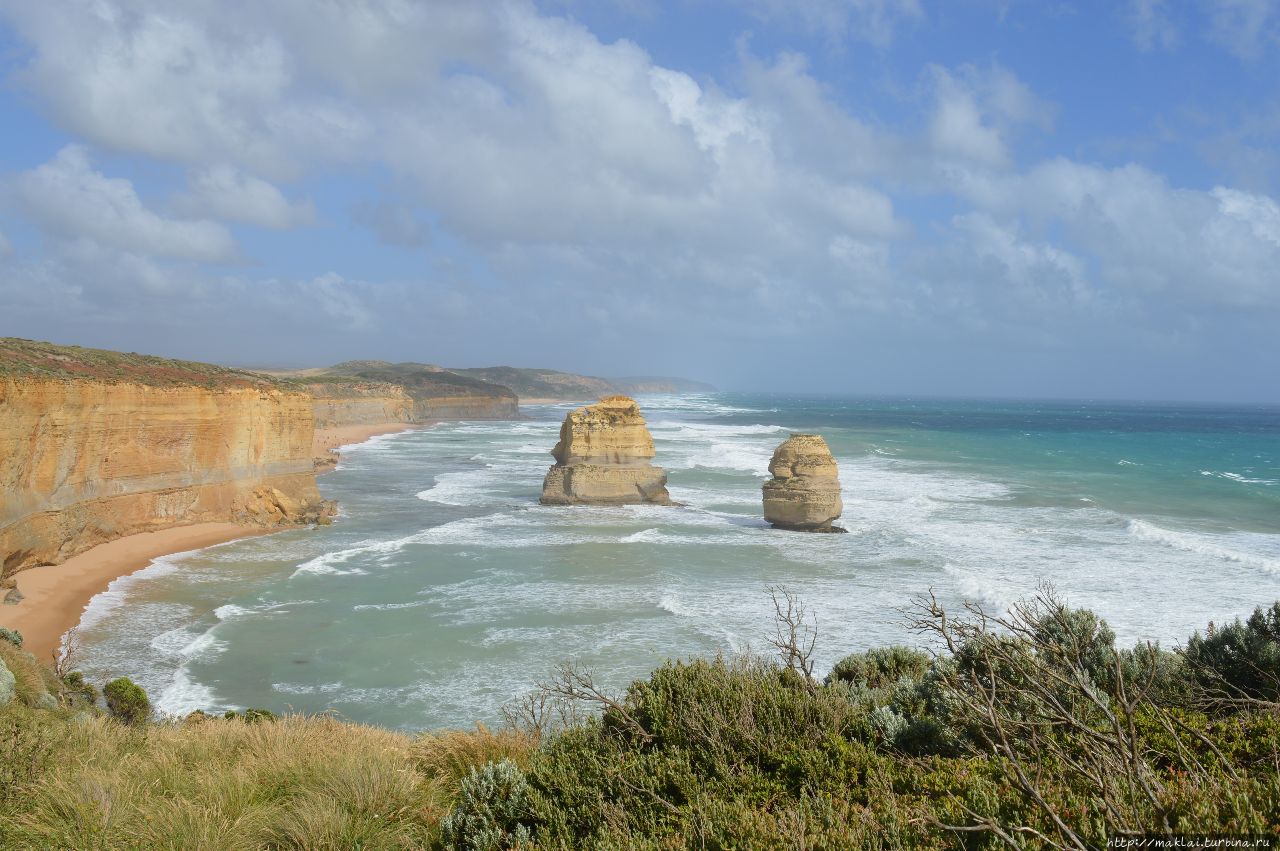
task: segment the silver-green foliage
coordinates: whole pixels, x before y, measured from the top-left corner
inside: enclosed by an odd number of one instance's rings
[[[446,847],[463,851],[500,851],[530,845],[532,841],[530,830],[520,822],[530,816],[530,789],[524,774],[513,761],[505,759],[472,770],[462,783],[461,793],[453,810],[441,823],[441,836]]]

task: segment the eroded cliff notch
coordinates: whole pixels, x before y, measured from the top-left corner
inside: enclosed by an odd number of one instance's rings
[[[667,490],[665,470],[650,463],[656,454],[653,441],[637,403],[627,396],[609,396],[592,405],[576,409],[567,415],[561,428],[559,441],[551,452],[556,461],[545,477],[541,503],[549,505],[592,504],[609,505],[643,503],[672,504]]]
[[[775,449],[768,470],[774,478],[763,484],[764,518],[776,528],[800,531],[825,532],[842,532],[847,531],[831,523],[841,515],[843,509],[836,461],[824,439],[817,434],[795,434]]]

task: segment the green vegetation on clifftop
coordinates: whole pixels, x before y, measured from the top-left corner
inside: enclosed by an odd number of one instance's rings
[[[214,389],[250,387],[278,387],[279,383],[266,375],[209,364],[171,359],[148,355],[60,345],[17,338],[0,338],[0,377],[36,378],[62,380],[85,380],[108,383],[134,383],[148,386],[165,387],[194,385]]]
[[[812,849],[1095,848],[1121,833],[1280,835],[1280,665],[1273,609],[1194,638],[1183,653],[1147,645],[1117,649],[1112,631],[1090,612],[1070,609],[1047,591],[1005,615],[945,612],[931,599],[922,600],[912,626],[941,650],[936,656],[910,648],[880,648],[843,659],[824,681],[811,676],[812,626],[794,597],[779,606],[776,659],[750,657],[669,662],[617,695],[608,694],[582,669],[564,665],[542,688],[510,709],[508,728],[410,736],[319,717],[244,715],[131,725],[86,710],[10,643],[0,641],[0,655],[21,670],[19,699],[1,711],[0,846],[19,848],[385,848]],[[57,694],[57,709],[40,709],[36,692]]]
[[[484,368],[461,368],[448,370],[458,375],[510,388],[522,399],[533,398],[579,400],[595,399],[614,394],[712,392],[715,388],[707,384],[680,378],[653,377],[649,378],[604,378],[580,375],[552,370],[499,366]]]

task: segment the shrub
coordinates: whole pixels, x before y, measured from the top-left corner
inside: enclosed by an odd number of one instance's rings
[[[879,689],[892,686],[904,678],[916,681],[921,680],[931,663],[931,657],[927,654],[911,648],[900,646],[890,646],[848,656],[837,662],[826,678],[827,683],[845,681],[871,689]]]
[[[1233,624],[1210,630],[1202,637],[1198,632],[1189,639],[1184,654],[1191,675],[1210,696],[1230,700],[1241,697],[1275,702],[1280,700],[1280,600],[1269,609],[1257,608],[1245,624],[1237,619]]]
[[[240,720],[246,723],[253,723],[265,721],[274,721],[278,720],[279,716],[270,710],[259,708],[248,708],[242,712],[235,710],[228,710],[224,712],[223,718],[227,720]]]
[[[103,694],[109,713],[116,719],[127,724],[137,725],[147,720],[151,710],[150,702],[144,690],[127,678],[122,677],[108,682],[103,689]]]
[[[1110,692],[1114,691],[1116,651],[1114,645],[1115,635],[1106,622],[1087,609],[1070,609],[1064,602],[1048,599],[1026,637],[1035,650],[1041,661],[1062,671],[1084,671],[1094,683]]]
[[[529,844],[532,838],[529,828],[522,822],[530,817],[530,791],[527,779],[513,761],[489,762],[472,771],[463,782],[457,804],[441,825],[441,838],[447,847],[464,851],[498,851]]]
[[[6,641],[14,645],[20,649],[23,645],[23,637],[19,631],[8,629],[10,628],[0,627],[0,640]]]
[[[65,696],[69,697],[72,704],[81,703],[91,707],[97,703],[98,693],[95,687],[85,679],[82,673],[78,671],[72,671],[63,678],[63,682],[67,690]]]

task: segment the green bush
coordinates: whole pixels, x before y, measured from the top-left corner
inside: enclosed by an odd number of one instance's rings
[[[274,721],[278,720],[279,716],[270,710],[259,708],[248,708],[242,712],[235,710],[228,710],[223,714],[223,718],[227,720],[241,720],[247,723],[253,723],[265,721]]]
[[[880,689],[892,686],[904,678],[918,682],[929,668],[932,660],[928,654],[904,646],[890,646],[848,656],[837,662],[826,678],[828,684],[838,681],[844,681],[870,689]]]
[[[95,687],[85,679],[82,673],[78,671],[72,671],[62,679],[66,689],[65,695],[70,698],[73,705],[80,704],[94,707],[98,698],[98,693]]]
[[[531,844],[532,837],[528,827],[524,822],[530,817],[530,789],[526,777],[514,762],[505,759],[499,762],[491,762],[471,771],[463,781],[461,791],[454,808],[441,824],[441,838],[446,847],[463,851],[501,851]]]
[[[1112,693],[1115,687],[1115,635],[1106,622],[1087,609],[1070,609],[1063,603],[1054,603],[1041,612],[1029,637],[1041,661],[1060,670],[1078,670],[1086,672],[1094,683]]]
[[[109,713],[116,719],[127,724],[136,725],[145,722],[150,715],[151,709],[149,700],[144,690],[127,678],[121,677],[107,683],[103,689],[103,694]]]
[[[14,630],[0,626],[0,640],[7,641],[20,649],[23,645],[23,637],[19,631]]]
[[[1203,637],[1198,632],[1189,639],[1184,654],[1190,673],[1209,696],[1229,700],[1240,697],[1280,702],[1280,600],[1269,609],[1257,608],[1247,622],[1241,623],[1238,619],[1230,625],[1210,630]]]

